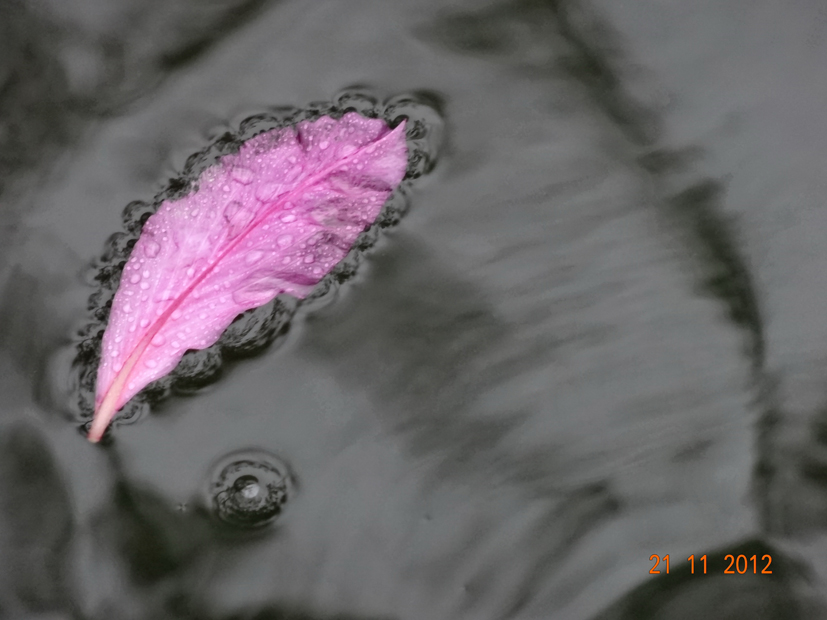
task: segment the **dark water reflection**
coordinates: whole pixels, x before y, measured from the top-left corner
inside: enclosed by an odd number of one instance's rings
[[[827,497],[825,210],[827,13],[818,2],[670,3],[542,0],[362,2],[7,0],[0,11],[0,618],[71,618],[795,618],[824,616]],[[195,383],[116,432],[103,449],[87,444],[66,406],[76,329],[84,323],[91,284],[84,276],[132,200],[149,200],[206,144],[260,109],[326,100],[354,84],[381,97],[427,91],[444,134],[439,163],[411,192],[411,210],[363,259],[355,278],[299,308],[277,345],[233,364],[217,363],[218,382]],[[218,463],[236,454],[275,455],[294,480],[282,509],[257,528],[217,519],[205,490]],[[727,554],[772,558],[773,574],[724,574]],[[235,506],[255,506],[263,479],[243,478]],[[672,557],[671,574],[649,575],[651,554]],[[685,557],[708,555],[708,575],[692,574]]]

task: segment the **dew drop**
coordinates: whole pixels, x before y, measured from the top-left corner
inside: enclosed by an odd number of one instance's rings
[[[180,310],[176,309],[171,313],[171,317],[173,320],[177,320],[181,318],[182,314]]]
[[[231,171],[230,174],[233,179],[241,184],[246,185],[250,184],[254,180],[254,175],[253,171],[248,168],[241,166],[234,166]]]
[[[281,216],[281,221],[286,223],[293,222],[296,218],[295,214],[289,213]]]
[[[188,277],[192,278],[195,274],[195,270],[193,267],[189,267],[186,272],[187,277]]]
[[[142,283],[141,281],[140,288],[143,290],[147,290],[149,287],[149,283],[148,283],[144,281]]]
[[[283,249],[289,247],[293,242],[293,235],[282,235],[277,238],[277,245]]]
[[[141,279],[141,275],[137,273],[134,273],[130,278],[130,283],[135,284],[137,284]]]
[[[159,333],[158,333],[150,341],[152,345],[157,346],[162,346],[164,345],[166,341],[164,336]]]
[[[329,142],[326,140],[322,140],[319,144],[319,148],[322,150],[326,150],[329,146]]]
[[[157,362],[153,359],[148,359],[145,361],[145,365],[149,368],[154,368],[157,366]]]
[[[154,240],[150,238],[145,238],[143,246],[143,250],[145,255],[150,258],[156,257],[160,251],[160,244]]]
[[[142,328],[144,328],[148,326],[149,322],[149,320],[145,318],[142,318],[139,323]]]
[[[256,450],[233,453],[222,459],[211,470],[206,489],[206,499],[215,517],[228,525],[243,529],[257,529],[273,523],[283,510],[287,502],[294,492],[292,477],[286,464],[273,455],[263,451]]]
[[[246,265],[252,265],[259,261],[264,255],[264,253],[258,250],[253,250],[246,255],[245,260]]]

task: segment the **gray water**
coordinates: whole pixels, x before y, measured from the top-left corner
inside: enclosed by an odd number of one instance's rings
[[[0,617],[52,619],[457,619],[808,618],[824,616],[827,587],[827,208],[827,7],[815,1],[428,0],[3,0],[0,4]],[[94,286],[88,275],[131,200],[151,200],[197,151],[248,116],[274,106],[305,107],[351,89],[383,99],[410,95],[430,102],[441,142],[434,170],[411,186],[409,213],[365,254],[355,278],[297,311],[279,341],[256,356],[226,365],[219,380],[117,426],[106,446],[89,445],[71,408],[71,365]],[[267,454],[291,473],[283,512],[259,529],[223,522],[212,513],[209,485],[222,465],[238,455]],[[758,557],[757,573],[727,574],[728,556]],[[670,574],[650,575],[653,554],[670,556]],[[708,574],[690,573],[690,556],[708,556]]]

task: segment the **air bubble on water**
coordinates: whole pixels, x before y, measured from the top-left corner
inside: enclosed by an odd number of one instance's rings
[[[261,450],[251,450],[232,453],[219,461],[212,469],[209,475],[206,487],[206,500],[214,516],[225,524],[245,530],[262,528],[274,522],[281,513],[294,491],[294,487],[291,474],[285,463],[273,455]]]

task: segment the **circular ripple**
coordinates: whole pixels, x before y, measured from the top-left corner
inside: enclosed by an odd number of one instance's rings
[[[261,528],[273,522],[281,513],[293,490],[292,479],[287,465],[276,457],[264,451],[249,450],[231,454],[220,460],[212,470],[208,485],[208,502],[214,515],[223,522],[238,528],[249,529]]]

